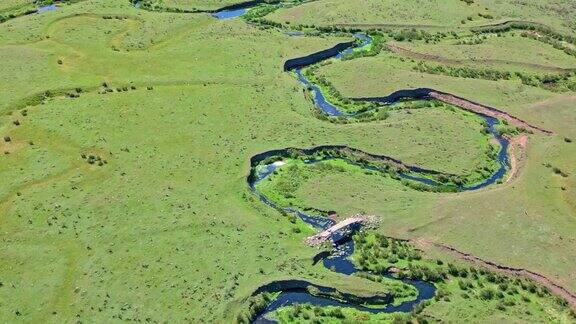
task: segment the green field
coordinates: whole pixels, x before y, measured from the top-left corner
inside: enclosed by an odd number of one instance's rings
[[[4,12],[5,13],[23,8],[24,7],[34,4],[34,0],[27,0],[29,1],[21,0],[7,0],[0,4],[0,12]]]
[[[445,244],[490,261],[539,273],[572,292],[576,292],[576,176],[576,92],[565,87],[529,86],[517,77],[505,81],[427,73],[414,69],[420,60],[431,65],[499,70],[538,75],[576,68],[576,58],[547,43],[520,36],[520,31],[488,35],[482,43],[464,46],[456,42],[473,38],[467,28],[511,20],[528,20],[549,25],[562,34],[574,35],[574,5],[566,0],[513,3],[489,0],[461,1],[359,1],[321,0],[278,9],[264,18],[287,25],[306,24],[307,36],[290,37],[281,30],[240,18],[220,21],[205,13],[178,13],[138,9],[127,0],[92,0],[60,5],[57,11],[12,18],[0,24],[0,274],[0,322],[119,322],[123,321],[232,323],[245,313],[255,289],[274,280],[301,279],[361,296],[403,291],[407,300],[414,292],[395,281],[374,282],[358,276],[345,277],[310,261],[319,251],[302,243],[316,230],[263,204],[247,186],[251,157],[261,152],[288,147],[309,148],[321,145],[346,145],[369,153],[391,156],[405,163],[478,180],[480,169],[495,165],[485,154],[493,144],[478,116],[451,106],[392,109],[386,118],[366,122],[336,123],[316,118],[310,97],[292,73],[283,72],[283,62],[352,40],[350,33],[331,33],[310,27],[348,24],[385,25],[397,31],[397,25],[459,31],[458,38],[449,36],[436,42],[397,40],[383,33],[381,51],[377,55],[319,65],[314,75],[327,79],[343,98],[383,96],[400,89],[430,87],[501,109],[538,126],[554,131],[555,135],[530,134],[519,172],[513,179],[478,191],[458,193],[420,192],[394,179],[336,161],[311,169],[303,165],[298,172],[284,167],[258,188],[283,205],[336,211],[341,219],[359,212],[378,216],[378,226],[367,233]],[[517,306],[495,311],[497,303],[464,299],[459,292],[424,309],[423,316],[447,322],[462,321],[574,322],[566,307],[558,307],[547,294],[528,306],[531,314],[522,313],[518,295]],[[166,0],[157,3],[169,8],[213,10],[239,1]],[[29,6],[31,1],[11,0],[0,3],[0,15]],[[338,310],[356,319],[392,321],[394,314],[374,317],[348,309]],[[389,44],[438,58],[417,58],[387,50]],[[425,258],[451,258],[432,248],[421,251]],[[290,308],[278,312],[278,318],[287,322],[295,320]],[[455,280],[441,284],[453,292],[459,288]],[[298,323],[312,320],[296,317]]]
[[[523,37],[517,34],[506,34],[498,36],[494,34],[483,37],[471,37],[458,40],[452,39],[434,44],[428,44],[424,42],[404,42],[392,43],[392,45],[400,47],[416,53],[413,57],[417,58],[419,53],[425,53],[438,62],[452,64],[474,65],[480,63],[489,67],[505,69],[526,70],[547,73],[552,73],[574,68],[574,57],[557,50],[550,45],[545,45],[538,41]],[[506,51],[498,50],[505,47]],[[514,53],[512,57],[509,53]]]
[[[231,0],[143,0],[140,5],[149,10],[160,12],[186,12],[209,11],[217,10],[226,6],[237,4],[239,1]]]
[[[465,1],[459,0],[436,1],[432,0],[412,1],[404,1],[400,0],[386,1],[361,0],[357,1],[335,0],[318,0],[296,7],[275,12],[269,18],[275,21],[284,23],[329,26],[339,25],[374,26],[417,28],[423,27],[433,29],[465,28],[498,23],[511,20],[526,20],[550,25],[564,32],[574,32],[574,21],[575,15],[574,2],[559,0],[548,1],[544,0],[513,2],[507,2],[495,0],[476,0],[469,4]]]

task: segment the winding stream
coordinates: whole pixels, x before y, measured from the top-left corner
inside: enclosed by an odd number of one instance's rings
[[[252,294],[254,296],[264,292],[279,292],[279,295],[252,319],[252,323],[275,323],[271,315],[280,308],[297,304],[311,304],[317,306],[333,306],[348,307],[371,313],[411,312],[417,304],[435,297],[436,289],[432,283],[416,280],[395,278],[389,271],[385,271],[382,276],[393,280],[397,280],[414,287],[418,293],[415,299],[394,305],[392,296],[359,297],[341,293],[339,300],[329,295],[337,290],[301,280],[276,281],[261,287]],[[353,35],[359,41],[338,44],[331,48],[307,56],[286,61],[284,65],[284,71],[293,71],[299,81],[313,93],[314,104],[326,115],[340,117],[353,117],[359,113],[347,113],[328,101],[318,85],[307,79],[301,69],[328,59],[339,60],[355,52],[373,44],[372,38],[363,34]],[[327,217],[311,215],[295,208],[285,208],[278,205],[257,189],[257,184],[266,179],[285,163],[281,161],[261,164],[270,157],[280,158],[289,156],[289,149],[265,152],[253,157],[251,161],[252,172],[248,178],[249,187],[263,203],[273,208],[298,215],[304,222],[320,231],[327,229],[336,223]],[[349,228],[335,233],[332,237],[334,252],[321,252],[314,259],[314,263],[322,261],[324,267],[343,275],[352,275],[360,271],[352,262],[350,258],[354,252],[354,242],[350,237],[353,232],[359,229],[360,225],[354,225]],[[497,156],[499,167],[491,176],[478,183],[457,188],[462,191],[481,189],[495,183],[503,178],[509,165],[507,151],[510,142],[497,131],[498,119],[477,113],[485,120],[488,132],[496,139],[500,146]],[[390,105],[404,99],[430,99],[429,94],[433,89],[411,89],[397,91],[385,97],[360,99],[354,100],[378,102],[383,105]],[[409,166],[410,173],[399,173],[399,177],[431,186],[438,186],[442,184],[424,175],[438,172]],[[241,16],[261,1],[252,1],[232,8],[218,11],[212,15],[219,19],[228,19]],[[323,149],[340,149],[344,147],[320,147],[299,151],[311,155]],[[387,305],[383,307],[365,307],[366,303]],[[308,287],[315,287],[319,294],[311,294]],[[401,162],[388,157],[380,156],[382,160]],[[378,167],[366,165],[364,168],[378,171]],[[306,161],[311,164],[331,158]]]
[[[254,292],[255,295],[264,291],[281,293],[271,302],[253,319],[253,323],[271,323],[275,321],[269,316],[280,308],[292,305],[306,303],[318,306],[334,306],[349,307],[372,313],[411,312],[418,303],[435,297],[436,288],[433,284],[424,281],[395,278],[389,271],[380,274],[387,278],[401,281],[416,288],[418,295],[414,300],[403,302],[396,306],[392,305],[393,299],[389,296],[385,300],[386,307],[367,307],[363,306],[368,300],[344,294],[340,300],[325,295],[335,289],[320,286],[304,281],[295,280],[272,283]],[[344,112],[325,98],[319,86],[307,79],[302,71],[303,68],[327,59],[341,59],[355,51],[371,45],[373,40],[367,35],[357,34],[358,43],[343,43],[329,49],[300,58],[287,61],[284,66],[285,71],[293,71],[300,82],[312,91],[315,105],[326,115],[352,117],[355,115]],[[325,217],[310,215],[301,210],[281,207],[257,190],[257,184],[268,177],[285,162],[279,161],[262,165],[263,160],[272,157],[286,157],[288,150],[278,150],[264,153],[254,157],[251,162],[253,171],[248,180],[250,189],[266,204],[274,208],[298,215],[304,222],[321,231],[335,224],[332,220]],[[351,233],[359,229],[359,225],[334,234],[331,238],[336,251],[331,253],[323,252],[315,257],[315,262],[322,261],[325,267],[343,275],[353,275],[359,271],[350,260],[354,250],[354,241],[349,237]],[[496,129],[497,119],[489,116],[478,114],[485,120],[488,132],[498,141],[500,148],[497,156],[499,164],[499,169],[489,177],[478,183],[466,186],[460,186],[458,190],[477,190],[495,183],[504,177],[509,164],[507,152],[509,142]],[[431,99],[428,95],[431,89],[400,90],[385,97],[371,99],[385,105],[389,105],[404,99]],[[399,177],[432,186],[438,186],[442,184],[425,176],[425,174],[436,172],[415,167],[409,167],[409,171],[413,171],[423,176],[406,173],[399,173]],[[322,292],[321,296],[311,294],[306,288],[312,286]],[[324,148],[320,147],[301,151],[311,154]],[[363,166],[368,169],[378,170],[377,166]],[[307,163],[315,163],[326,159],[307,161]],[[387,157],[380,157],[387,160],[394,160]]]
[[[381,275],[390,279],[401,281],[416,288],[418,294],[416,299],[404,302],[396,306],[392,304],[393,300],[392,296],[377,296],[370,298],[361,298],[350,295],[342,294],[342,301],[328,296],[315,296],[308,291],[307,287],[316,287],[321,293],[333,293],[336,289],[320,286],[306,281],[294,280],[274,282],[255,291],[253,296],[265,291],[281,293],[253,319],[253,323],[276,323],[269,316],[280,308],[297,304],[310,304],[318,306],[334,306],[349,307],[372,313],[410,312],[418,303],[434,297],[436,289],[434,285],[427,282],[415,280],[394,278],[391,273],[387,272]],[[345,231],[335,233],[332,238],[335,248],[332,253],[321,252],[314,258],[316,262],[322,261],[325,267],[341,274],[352,275],[359,271],[350,260],[354,250],[354,242],[349,236],[360,227],[356,225]],[[319,230],[324,230],[334,225],[334,220],[321,216],[314,216],[293,208],[282,208],[256,189],[259,182],[264,180],[282,166],[282,162],[278,161],[261,166],[262,170],[248,179],[250,189],[266,204],[276,209],[281,209],[287,212],[296,214],[306,223]],[[366,307],[361,304],[378,301],[386,307]],[[269,155],[264,155],[252,161],[256,165]]]
[[[303,61],[308,64],[292,64],[284,67],[286,71],[293,70],[300,82],[305,86],[312,90],[314,103],[324,114],[331,116],[337,116],[354,117],[359,113],[348,113],[344,112],[325,98],[319,86],[308,80],[302,72],[302,68],[329,58],[341,59],[347,55],[351,54],[356,49],[360,50],[372,44],[372,38],[362,34],[353,35],[360,41],[358,45],[352,44],[343,50],[339,50],[338,46],[308,56],[304,58],[288,60],[294,62]],[[485,120],[487,127],[486,129],[494,138],[499,144],[500,148],[497,155],[499,166],[498,170],[489,177],[480,183],[469,186],[461,186],[459,190],[476,190],[493,184],[502,179],[506,173],[509,163],[507,151],[509,146],[509,141],[497,131],[496,126],[499,122],[496,118],[476,113]],[[400,90],[384,97],[356,99],[358,101],[367,101],[378,102],[385,105],[390,105],[404,99],[430,99],[429,93],[434,90],[425,88]],[[407,179],[421,182],[428,185],[439,185],[441,184],[424,177],[416,177],[405,174],[400,174],[400,176]],[[338,45],[349,44],[350,43],[343,43]]]

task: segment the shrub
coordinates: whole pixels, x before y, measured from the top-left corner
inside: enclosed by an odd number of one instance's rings
[[[340,319],[344,319],[345,317],[345,316],[340,308],[335,308],[331,310],[329,314],[330,314],[330,316]]]
[[[479,297],[484,300],[489,300],[493,299],[494,295],[494,291],[490,288],[486,288],[482,290],[481,291]]]
[[[468,288],[472,288],[474,287],[473,283],[469,280],[463,279],[459,279],[458,282],[459,287],[463,290],[467,290]]]

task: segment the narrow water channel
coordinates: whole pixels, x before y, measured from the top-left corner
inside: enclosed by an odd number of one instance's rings
[[[432,283],[416,280],[395,278],[390,272],[386,271],[380,275],[392,280],[397,280],[414,287],[418,293],[415,299],[403,302],[395,306],[391,296],[377,296],[365,299],[351,295],[341,294],[339,300],[325,295],[335,292],[335,289],[321,286],[302,280],[292,280],[273,282],[255,291],[254,295],[264,292],[279,292],[279,295],[252,319],[252,323],[275,323],[272,314],[280,308],[298,304],[309,304],[317,306],[330,306],[349,307],[371,313],[411,312],[417,304],[435,297],[436,289]],[[307,79],[302,71],[306,67],[327,59],[341,60],[355,51],[370,46],[374,40],[365,34],[354,34],[359,42],[341,43],[332,48],[307,56],[286,61],[284,67],[284,71],[293,71],[300,82],[312,91],[314,103],[323,113],[329,116],[354,117],[354,114],[346,113],[326,99],[319,86]],[[298,209],[281,207],[257,190],[257,184],[267,178],[283,165],[281,160],[261,166],[261,161],[276,154],[281,155],[282,150],[262,154],[257,158],[252,160],[252,168],[259,167],[258,171],[253,170],[248,180],[249,187],[263,203],[273,208],[298,215],[304,222],[320,231],[327,229],[335,224],[334,220],[321,216],[312,215]],[[324,267],[343,275],[353,275],[359,271],[350,259],[354,251],[354,242],[351,238],[352,233],[360,229],[358,224],[336,233],[331,237],[334,247],[332,253],[322,252],[314,258],[316,263],[322,261]],[[478,190],[501,180],[505,174],[509,164],[507,152],[509,142],[495,128],[499,121],[495,118],[479,114],[486,122],[488,131],[500,144],[498,155],[499,169],[490,176],[481,182],[470,186],[461,186],[460,190]],[[428,95],[432,89],[410,89],[398,91],[387,96],[370,100],[387,105],[406,99],[431,99]],[[230,19],[244,15],[250,7],[256,5],[258,1],[247,5],[218,11],[212,15],[219,19]],[[424,176],[400,173],[400,177],[432,186],[436,186],[441,184]],[[313,287],[323,294],[315,296],[308,291],[308,287]],[[383,307],[367,307],[363,304],[372,302],[376,304],[387,304]],[[413,167],[411,171],[427,172],[429,171]]]
[[[351,300],[333,298],[313,295],[307,290],[307,286],[315,287],[321,291],[329,292],[330,288],[322,287],[303,281],[287,281],[272,283],[267,290],[271,292],[280,292],[279,296],[273,301],[259,314],[253,319],[253,323],[272,323],[276,321],[270,315],[280,308],[297,304],[311,304],[317,306],[331,306],[350,307],[371,313],[377,313],[410,312],[421,302],[434,297],[436,289],[433,284],[425,281],[395,278],[392,274],[386,271],[380,275],[393,280],[397,280],[414,287],[419,293],[414,300],[403,302],[395,307],[392,298],[388,299],[385,307],[367,307],[358,302],[358,297]],[[307,79],[302,71],[303,68],[327,59],[340,59],[354,52],[355,48],[362,48],[370,45],[373,41],[368,35],[356,34],[359,43],[348,43],[301,58],[294,59],[286,62],[285,70],[294,72],[299,81],[313,92],[313,99],[316,106],[325,114],[332,116],[354,117],[353,114],[347,114],[326,99],[319,86]],[[349,236],[359,228],[355,227],[342,232],[335,233],[332,237],[335,250],[331,254],[322,253],[316,259],[321,260],[326,268],[344,275],[353,275],[359,271],[352,262],[350,258],[354,252],[354,242]],[[283,208],[277,205],[263,194],[257,190],[257,183],[268,178],[275,170],[284,164],[280,161],[259,167],[264,170],[256,172],[256,176],[249,178],[249,185],[252,191],[266,204],[274,208],[297,214],[303,221],[321,231],[333,226],[335,222],[323,216],[315,216],[293,208]],[[477,190],[490,185],[502,179],[508,167],[508,158],[507,151],[509,143],[495,128],[499,121],[495,118],[479,114],[486,122],[488,131],[498,142],[500,146],[498,157],[499,167],[497,171],[481,182],[473,185],[460,187],[459,190]],[[431,99],[428,95],[431,89],[410,89],[398,91],[385,97],[378,98],[380,103],[387,105],[406,99]],[[442,185],[424,176],[400,173],[400,177],[432,186]],[[410,171],[423,172],[434,172],[413,167]],[[272,151],[270,154],[262,154],[262,159],[273,155]],[[253,161],[253,167],[258,163]]]

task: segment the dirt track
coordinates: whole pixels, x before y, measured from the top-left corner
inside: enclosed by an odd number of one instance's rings
[[[454,95],[437,91],[430,92],[430,96],[441,101],[454,105],[473,112],[496,118],[505,120],[509,123],[516,126],[527,130],[550,135],[554,134],[554,133],[537,126],[532,125],[518,118],[498,109],[474,102],[468,100]]]
[[[515,179],[519,175],[519,170],[524,164],[527,157],[526,154],[526,150],[528,143],[528,136],[524,134],[516,137],[508,138],[510,145],[510,151],[509,155],[510,161],[510,171],[509,176],[506,182],[508,183]]]

